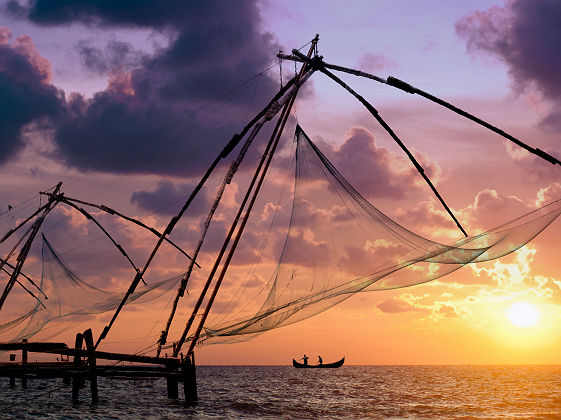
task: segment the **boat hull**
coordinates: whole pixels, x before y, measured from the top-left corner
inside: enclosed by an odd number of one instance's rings
[[[315,365],[306,365],[302,363],[300,363],[293,359],[293,366],[296,368],[338,368],[342,366],[344,363],[345,359],[343,356],[343,358],[336,362],[331,363],[327,363]]]

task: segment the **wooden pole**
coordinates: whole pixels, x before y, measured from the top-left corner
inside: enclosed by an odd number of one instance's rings
[[[155,256],[166,236],[170,234],[189,206],[211,174],[223,158],[224,160],[238,144],[248,131],[255,125],[274,103],[279,98],[291,87],[288,84],[279,90],[275,96],[242,130],[239,134],[235,134],[212,163],[193,190],[181,209],[176,216],[172,217],[166,228],[162,233],[147,260],[143,268],[137,273],[107,326],[105,326],[95,345],[96,349],[99,344],[107,335],[128,298],[135,290]]]
[[[81,366],[81,358],[79,354],[74,355],[74,367],[75,371],[72,377],[72,399],[74,403],[78,402],[79,390],[82,385],[82,380],[81,376],[78,371]],[[83,343],[83,335],[77,332],[75,342],[75,350],[81,350]]]
[[[379,123],[404,152],[422,177],[438,199],[464,236],[469,236],[453,213],[426,174],[422,167],[397,135],[379,114],[375,108],[359,94],[351,88],[339,78],[325,68],[321,59],[315,60],[311,60],[307,57],[304,56],[296,50],[293,50],[293,54],[301,58],[310,65],[315,66],[322,72],[354,96],[358,101],[362,103]]]
[[[24,368],[28,361],[28,351],[27,346],[26,344],[28,340],[26,339],[22,339],[22,368],[23,366]],[[23,389],[27,389],[27,379],[25,371],[22,372],[21,384]]]
[[[242,220],[226,259],[208,302],[205,311],[202,316],[197,329],[191,341],[189,349],[187,352],[187,358],[192,353],[197,342],[205,322],[216,296],[242,234],[264,179],[273,157],[293,105],[295,101],[298,91],[296,88],[290,99],[283,110],[283,113],[279,119],[280,124],[277,125],[277,129],[273,134],[274,141],[270,153],[266,153],[267,157],[263,170],[255,188],[251,199],[248,205],[245,216]],[[308,52],[307,58],[310,58],[315,49],[320,35],[316,35]],[[304,63],[297,77],[300,78],[305,74],[308,64]]]
[[[22,247],[18,256],[16,266],[1,296],[0,297],[0,310],[17,279],[29,252],[31,247],[31,245],[43,222],[48,213],[55,207],[58,202],[56,196],[60,189],[62,182],[58,183],[53,192],[53,196],[50,196],[48,205],[40,216],[34,222],[30,233],[25,243]]]
[[[221,248],[205,284],[193,309],[190,317],[179,340],[174,348],[173,356],[177,357],[190,329],[199,309],[202,304],[212,280],[217,270],[221,260],[226,251],[230,240],[234,232],[238,222],[241,220],[243,211],[252,189],[258,177],[259,173],[272,145],[274,138],[274,134],[278,129],[282,116],[286,110],[286,104],[283,109],[283,113],[277,122],[276,126],[257,167],[243,200],[239,207],[238,212],[234,219]],[[299,86],[300,80],[298,80],[298,84],[296,84],[295,89]]]
[[[433,95],[415,87],[406,82],[394,77],[390,76],[386,79],[381,77],[358,70],[332,64],[326,63],[322,61],[324,67],[330,69],[347,73],[377,81],[399,89],[410,94],[417,94],[450,110],[496,133],[512,142],[531,153],[553,164],[561,165],[560,160],[538,148],[533,148],[525,143],[495,126],[475,116],[460,108]],[[304,60],[298,56],[279,53],[276,56],[282,59],[304,62]]]
[[[173,399],[177,399],[178,397],[178,381],[177,374],[173,373],[175,374],[170,374],[166,376],[167,390],[167,394],[168,398]]]
[[[198,397],[197,393],[196,372],[194,352],[190,356],[188,355],[184,360],[181,368],[183,379],[184,388],[185,404],[188,405],[193,405],[197,403]]]
[[[125,215],[111,208],[104,205],[100,205],[73,198],[66,196],[65,195],[62,201],[66,203],[70,202],[74,202],[99,209],[107,213],[107,214],[114,215],[120,217],[149,231],[156,236],[159,237],[163,234],[159,232],[159,231],[147,225],[140,221]],[[188,254],[180,247],[168,238],[163,239],[172,246],[189,259],[192,257]],[[199,264],[195,263],[199,268],[201,268]]]
[[[92,329],[87,329],[83,334],[88,354],[88,361],[90,372],[91,400],[94,404],[98,403],[98,395],[97,378],[96,365],[95,346],[94,348]]]
[[[185,291],[195,263],[205,238],[216,209],[217,209],[227,185],[230,184],[232,178],[242,162],[251,144],[263,125],[265,121],[260,121],[254,128],[252,133],[248,136],[237,157],[231,164],[229,169],[225,176],[217,193],[213,204],[210,209],[202,229],[201,236],[193,253],[193,257],[189,264],[187,272],[183,276],[179,287],[173,302],[172,307],[165,326],[158,341],[158,346],[156,354],[157,358],[160,355],[162,346],[166,344],[167,338],[171,324],[175,315],[179,300],[183,296]],[[173,350],[174,357],[176,357],[176,346],[174,342]]]

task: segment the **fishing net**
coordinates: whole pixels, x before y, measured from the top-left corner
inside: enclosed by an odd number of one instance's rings
[[[496,259],[512,252],[526,244],[561,214],[561,201],[554,202],[478,235],[465,238],[448,245],[432,241],[416,234],[395,222],[367,201],[339,172],[302,130],[298,126],[296,132],[295,183],[290,223],[279,261],[268,284],[266,298],[257,312],[235,319],[224,319],[218,324],[208,326],[202,339],[207,342],[237,341],[261,332],[299,321],[324,311],[358,292],[395,289],[419,284],[440,278],[468,264]]]
[[[42,271],[40,287],[44,295],[37,294],[38,300],[34,308],[25,314],[8,322],[0,324],[0,333],[11,332],[16,335],[11,341],[18,341],[24,338],[29,338],[41,331],[48,331],[49,336],[55,336],[62,330],[69,326],[64,322],[80,322],[86,316],[115,310],[123,298],[124,293],[111,292],[94,287],[78,277],[63,261],[53,248],[44,235],[42,235]],[[172,278],[139,287],[133,295],[127,300],[127,304],[144,303],[158,298],[170,290],[176,288],[181,278],[181,275]]]

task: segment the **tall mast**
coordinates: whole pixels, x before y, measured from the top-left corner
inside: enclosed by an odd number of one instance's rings
[[[218,257],[208,278],[204,289],[199,298],[198,305],[194,310],[185,328],[179,341],[175,347],[174,356],[177,356],[188,334],[197,312],[200,305],[213,279],[221,259],[225,252],[229,242],[233,234],[238,220],[242,219],[241,224],[237,232],[231,247],[207,304],[198,326],[193,336],[187,353],[187,357],[192,354],[206,320],[221,284],[242,234],[272,159],[289,116],[297,95],[299,86],[296,86],[284,108],[271,137],[244,198],[237,215],[232,225]],[[315,38],[311,41],[311,45],[307,55],[309,59],[317,48],[317,43],[320,36],[316,34]],[[297,77],[299,81],[306,73],[309,66],[304,62]],[[253,194],[247,208],[245,216],[241,218],[242,213],[246,203],[253,190]],[[261,171],[261,175],[254,190],[253,187]]]
[[[47,205],[40,216],[38,216],[32,226],[26,241],[22,247],[18,256],[16,265],[12,272],[11,276],[0,298],[0,309],[1,309],[7,297],[17,280],[31,247],[32,243],[48,213],[54,208],[59,201],[58,196],[62,182],[59,182],[55,188],[52,196],[50,196]],[[7,261],[9,257],[8,257],[2,261]]]

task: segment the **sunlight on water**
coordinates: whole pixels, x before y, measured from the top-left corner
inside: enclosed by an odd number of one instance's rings
[[[483,418],[559,418],[561,414],[561,366],[508,366],[345,366],[336,370],[298,370],[285,366],[257,367],[198,367],[198,378],[200,403],[194,408],[184,408],[180,402],[166,399],[165,381],[125,381],[100,379],[100,405],[90,406],[88,386],[80,392],[81,403],[74,407],[70,400],[71,388],[56,380],[30,381],[27,394],[19,386],[10,390],[8,378],[0,378],[0,404],[3,408],[3,418],[39,417],[124,418],[183,418],[187,417],[260,418]]]

